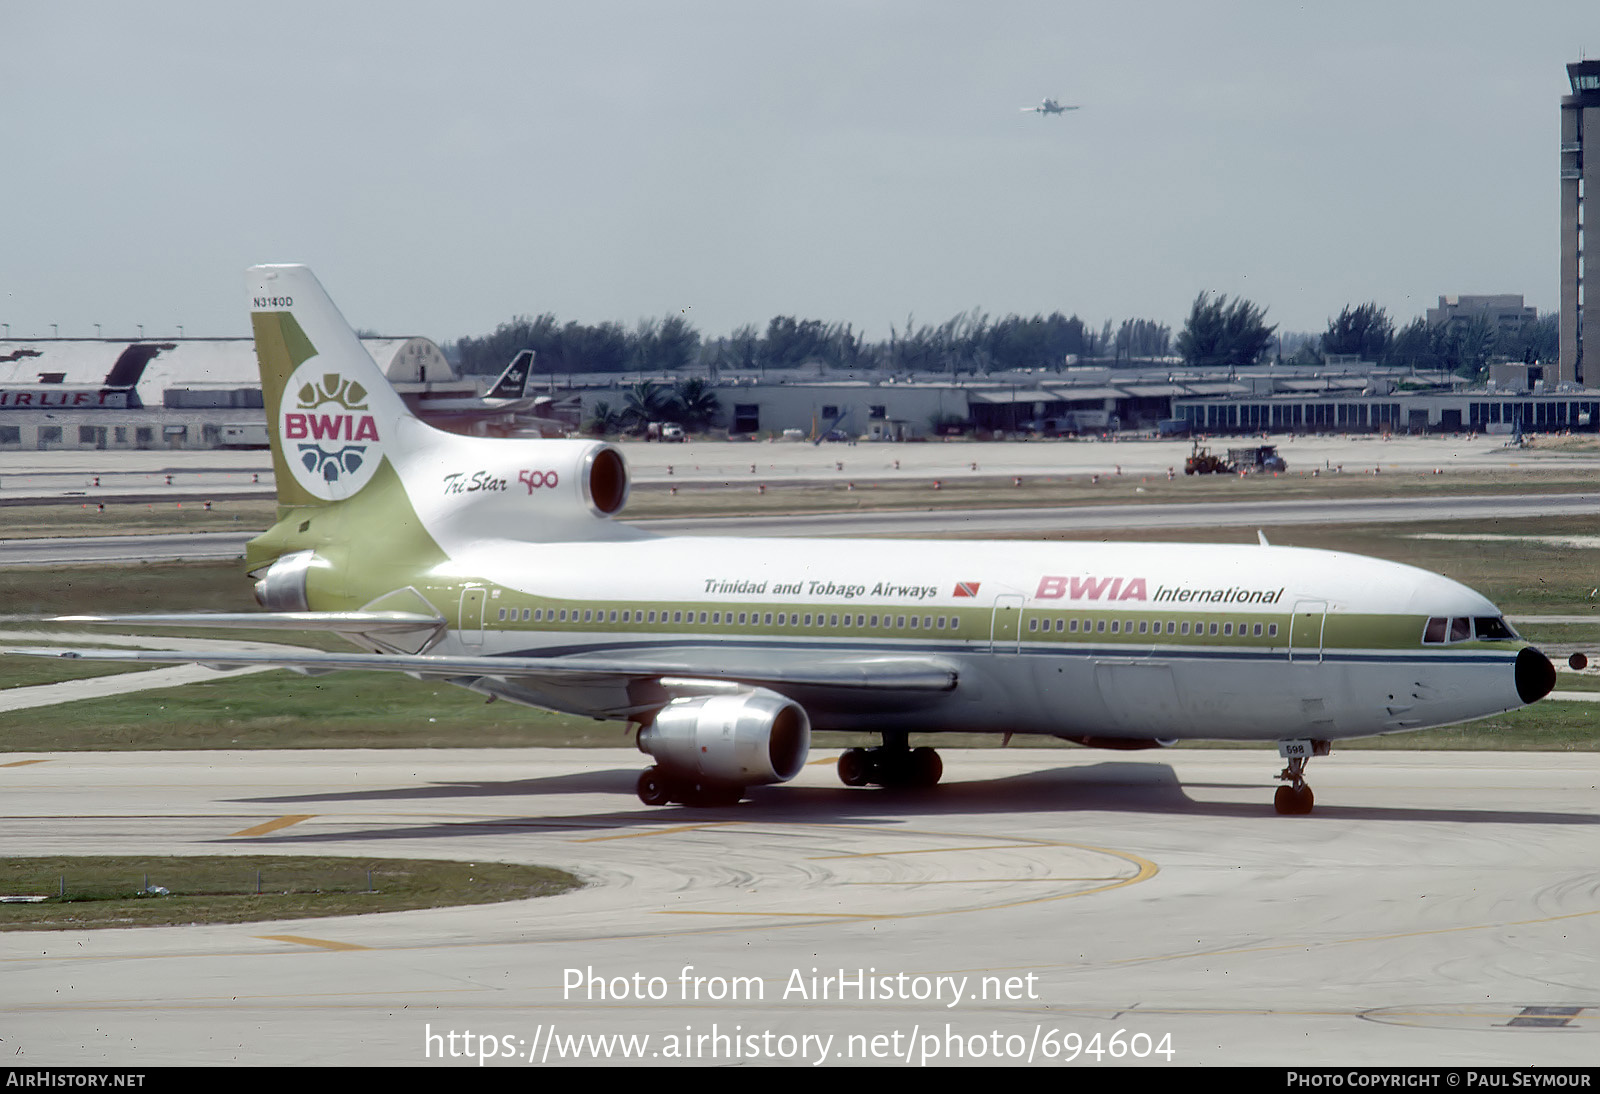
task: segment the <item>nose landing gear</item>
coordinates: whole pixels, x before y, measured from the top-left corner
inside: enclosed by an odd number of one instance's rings
[[[1326,756],[1331,752],[1330,742],[1325,740],[1291,740],[1278,742],[1279,754],[1287,760],[1287,767],[1276,777],[1289,784],[1278,788],[1274,797],[1274,808],[1279,815],[1308,815],[1313,811],[1314,794],[1304,779],[1304,768],[1312,756]]]

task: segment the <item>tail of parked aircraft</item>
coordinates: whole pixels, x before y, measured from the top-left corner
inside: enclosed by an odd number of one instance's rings
[[[402,421],[412,415],[310,270],[303,266],[273,265],[251,268],[251,314],[280,508],[318,506],[352,497],[374,479]]]
[[[526,349],[519,352],[501,375],[484,396],[485,400],[495,399],[518,400],[523,399],[531,373],[535,352]]]

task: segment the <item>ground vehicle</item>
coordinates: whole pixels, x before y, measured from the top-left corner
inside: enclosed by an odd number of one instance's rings
[[[1281,472],[1287,469],[1286,461],[1281,457],[1274,445],[1259,445],[1240,448],[1229,448],[1228,453],[1228,464],[1230,470],[1243,473],[1254,472]]]
[[[1204,448],[1196,441],[1192,451],[1185,463],[1185,475],[1223,473],[1227,473],[1230,469],[1226,461],[1210,452],[1209,448]]]

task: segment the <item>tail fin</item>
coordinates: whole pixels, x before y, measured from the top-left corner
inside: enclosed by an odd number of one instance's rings
[[[523,398],[531,372],[535,352],[526,349],[519,352],[494,384],[485,395],[485,399],[501,399],[518,400]]]
[[[309,269],[299,265],[269,265],[250,268],[251,315],[281,512],[284,507],[316,506],[352,497],[373,479],[402,420],[411,414]]]

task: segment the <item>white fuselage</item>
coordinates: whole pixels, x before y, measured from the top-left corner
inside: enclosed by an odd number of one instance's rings
[[[442,652],[542,656],[675,657],[714,668],[724,659],[913,655],[952,665],[958,684],[948,692],[889,703],[879,698],[796,691],[819,728],[1009,731],[1118,738],[1333,739],[1447,724],[1521,706],[1515,676],[1520,640],[1424,643],[1428,619],[1498,619],[1492,603],[1457,582],[1414,568],[1359,556],[1284,547],[1095,543],[743,539],[628,535],[613,540],[535,544],[488,540],[452,545],[449,577],[482,579],[463,594]]]

